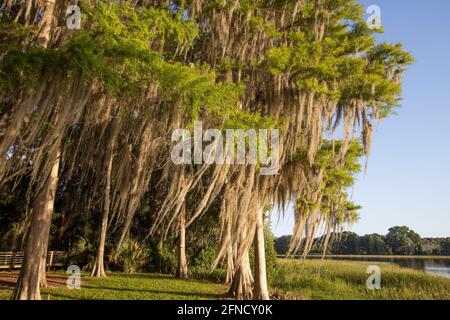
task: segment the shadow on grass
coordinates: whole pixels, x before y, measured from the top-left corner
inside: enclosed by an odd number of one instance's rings
[[[152,273],[121,273],[115,272],[110,274],[113,277],[129,278],[133,279],[134,278],[138,279],[142,278],[151,279],[177,279],[172,275],[168,274]]]
[[[58,291],[49,290],[45,293],[57,298],[83,300],[105,300],[132,299],[144,300],[153,299],[205,299],[209,300],[214,299],[218,299],[224,293],[217,286],[217,293],[202,292],[201,288],[207,281],[191,279],[178,279],[171,275],[157,274],[116,274],[104,279],[92,278],[83,285],[81,290],[87,290],[84,292],[75,292],[71,294],[66,291]],[[167,285],[169,288],[163,288]],[[178,280],[178,282],[171,282]]]
[[[111,279],[117,278],[138,279],[159,280],[163,280],[165,281],[170,280],[181,281],[191,283],[199,283],[218,284],[222,284],[221,279],[216,277],[208,278],[201,278],[192,277],[187,279],[183,279],[177,278],[173,275],[168,274],[152,273],[151,274],[147,273],[137,273],[133,274],[119,273],[115,273],[110,277],[106,278],[106,280]],[[105,280],[100,278],[100,279],[85,277],[85,279],[100,280]]]
[[[130,292],[143,294],[138,300],[168,300],[174,298],[170,298],[162,299],[157,296],[164,296],[171,295],[179,297],[182,301],[184,299],[188,300],[194,297],[198,297],[209,300],[214,300],[219,298],[220,294],[205,293],[197,292],[182,292],[174,290],[163,290],[141,289],[122,288],[112,287],[94,287],[84,285],[81,290],[85,290],[84,289],[97,291],[102,290],[108,291],[112,294],[106,294],[109,296],[117,298],[111,300],[119,300],[119,297],[126,296],[125,292]],[[69,299],[84,300],[103,300],[102,298],[96,298],[94,294],[87,293],[85,297],[80,297],[69,295],[63,293],[57,292],[53,292],[49,291],[48,293],[52,296],[65,298]],[[154,296],[152,299],[146,298],[146,295],[150,295]],[[135,299],[133,296],[133,300]],[[111,299],[104,299],[109,300]]]

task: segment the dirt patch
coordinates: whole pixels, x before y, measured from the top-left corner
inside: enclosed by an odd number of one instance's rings
[[[5,289],[13,289],[18,278],[19,273],[17,272],[0,272],[0,290]],[[47,284],[48,288],[62,288],[66,287],[67,282],[67,277],[62,276],[58,275],[47,274]],[[86,283],[87,282],[82,280],[81,283],[82,285]]]

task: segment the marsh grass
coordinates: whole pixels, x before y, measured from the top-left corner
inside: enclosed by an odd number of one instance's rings
[[[282,259],[279,264],[278,272],[272,284],[273,289],[281,298],[285,294],[287,298],[310,299],[320,300],[325,299],[337,300],[342,299],[360,300],[365,299],[390,300],[408,300],[412,299],[429,300],[450,300],[450,279],[428,275],[423,272],[410,269],[404,269],[392,264],[381,262],[365,262],[330,260],[308,260],[304,261]],[[381,290],[367,290],[366,282],[369,276],[366,272],[368,265],[378,265],[381,269]]]
[[[326,259],[340,259],[338,258],[344,259],[407,259],[417,259],[426,260],[430,259],[432,260],[436,259],[441,260],[450,260],[450,256],[444,256],[422,255],[326,255]],[[323,256],[320,254],[310,254],[307,258],[320,258]],[[301,255],[293,255],[289,258],[301,258]],[[282,259],[286,257],[285,255],[277,255],[277,257]]]

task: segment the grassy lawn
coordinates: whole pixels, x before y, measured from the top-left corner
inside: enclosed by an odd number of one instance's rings
[[[352,300],[371,299],[427,299],[450,300],[450,279],[431,276],[419,271],[404,269],[388,263],[383,263],[328,260],[308,260],[304,262],[297,260],[280,259],[278,271],[271,285],[271,290],[274,299],[309,299],[318,300],[329,299],[333,300],[348,299]],[[131,299],[183,299],[219,299],[225,295],[228,289],[227,285],[212,282],[196,280],[180,280],[167,275],[155,274],[132,274],[111,273],[107,279],[91,279],[85,274],[82,278],[83,283],[81,290],[69,290],[62,285],[58,288],[46,289],[42,290],[42,299],[110,299],[114,300]],[[377,264],[381,269],[381,290],[367,290],[366,281],[369,276],[366,272],[367,266]],[[8,299],[12,289],[0,290],[0,299]],[[66,276],[60,272],[51,272],[49,276]]]
[[[279,269],[271,286],[277,291],[281,291],[280,296],[286,295],[287,298],[312,299],[316,300],[329,299],[335,300],[344,299],[356,300],[371,299],[389,300],[394,299],[427,299],[450,300],[450,279],[431,276],[419,271],[408,269],[402,269],[396,265],[379,262],[364,262],[329,260],[312,260],[302,261],[281,259]],[[369,276],[366,272],[368,265],[378,265],[381,269],[381,290],[368,290],[365,285]]]
[[[84,275],[82,278],[83,283],[80,290],[71,290],[64,287],[60,288],[46,289],[42,289],[42,299],[51,299],[100,300],[104,299],[113,300],[151,300],[155,299],[164,300],[193,300],[218,299],[227,292],[228,286],[222,284],[203,281],[191,280],[182,280],[176,279],[171,276],[158,274],[126,274],[114,273],[105,279],[92,279]],[[0,290],[0,299],[8,299],[12,290]],[[57,273],[59,276],[64,274]]]

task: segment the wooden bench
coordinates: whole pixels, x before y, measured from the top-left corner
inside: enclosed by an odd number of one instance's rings
[[[20,268],[23,262],[24,256],[23,252],[0,252],[0,269],[16,269]],[[47,256],[47,267],[64,267],[66,264],[67,253],[63,251],[48,251]]]

